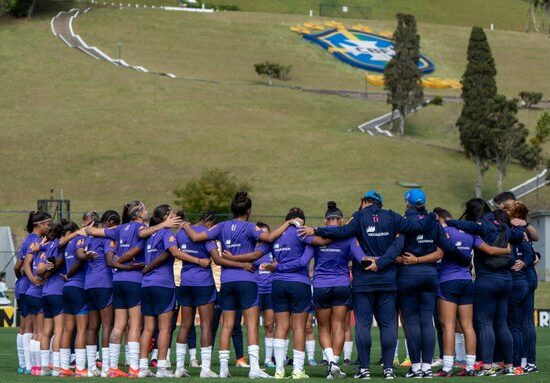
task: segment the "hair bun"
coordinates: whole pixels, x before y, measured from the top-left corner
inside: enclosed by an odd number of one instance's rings
[[[333,210],[337,208],[337,205],[335,201],[330,201],[327,203],[327,207],[329,210]]]

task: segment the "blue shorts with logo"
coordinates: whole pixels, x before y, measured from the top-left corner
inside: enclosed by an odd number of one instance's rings
[[[263,311],[267,310],[271,310],[273,309],[272,304],[272,300],[271,293],[266,293],[268,294],[259,294],[259,302],[260,310]]]
[[[26,295],[26,302],[29,316],[30,315],[35,315],[43,313],[43,307],[42,298],[37,297],[29,295]]]
[[[352,306],[352,297],[351,288],[348,286],[336,286],[334,287],[319,287],[313,289],[313,295],[312,302],[313,306],[317,309],[326,309],[330,308],[334,306]]]
[[[134,307],[140,305],[141,291],[141,283],[136,282],[118,281],[114,281],[112,290],[113,296],[113,305],[115,309],[129,309]]]
[[[446,301],[454,303],[458,305],[462,305],[473,304],[474,298],[474,285],[472,280],[453,280],[440,283],[438,289],[438,297]]]
[[[19,311],[20,315],[20,316],[25,317],[29,315],[26,296],[25,294],[20,294],[20,296],[17,300],[17,307]]]
[[[278,313],[279,312],[302,313],[310,311],[312,294],[310,285],[305,283],[281,281],[278,280],[273,282],[272,289],[272,305],[274,312]]]
[[[92,288],[86,290],[86,293],[88,308],[89,311],[95,311],[102,310],[107,307],[113,304],[113,292],[112,288]]]
[[[218,302],[223,311],[228,311],[245,310],[259,305],[259,298],[257,284],[254,282],[243,281],[241,282],[230,282],[222,283],[221,286]]]
[[[210,303],[215,302],[217,297],[217,292],[214,284],[210,286],[180,286],[178,290],[178,300],[179,306],[188,307],[196,307],[203,306]]]
[[[65,286],[63,289],[63,293],[64,313],[72,315],[87,315],[88,313],[85,290],[82,288],[71,286]]]
[[[43,308],[44,310],[44,317],[50,319],[64,313],[64,303],[62,295],[46,295],[42,297]]]
[[[175,288],[169,288],[163,287],[151,286],[141,288],[141,311],[144,316],[156,316],[173,310],[175,306],[176,296],[176,292]]]

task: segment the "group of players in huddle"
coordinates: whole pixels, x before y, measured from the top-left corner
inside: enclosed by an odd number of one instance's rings
[[[318,338],[327,366],[327,379],[344,378],[340,357],[346,347],[349,360],[351,350],[345,336],[351,312],[354,318],[358,370],[354,378],[370,379],[371,327],[375,318],[380,331],[381,362],[385,379],[393,379],[399,318],[403,326],[411,366],[405,377],[520,375],[537,371],[535,356],[536,335],[533,320],[534,296],[538,281],[534,266],[541,256],[534,252],[532,242],[538,240],[537,231],[527,223],[528,208],[508,192],[495,197],[496,211],[480,198],[467,201],[461,220],[454,220],[449,212],[441,208],[428,212],[424,191],[413,188],[404,194],[406,209],[404,216],[383,208],[382,194],[372,190],[362,195],[360,207],[346,223],[343,213],[333,201],[328,203],[323,227],[307,227],[304,211],[291,207],[283,224],[271,230],[267,224],[249,222],[253,203],[246,192],[237,192],[231,203],[232,219],[216,223],[216,214],[208,210],[194,225],[186,221],[185,215],[164,204],[156,207],[150,216],[141,200],[125,203],[121,217],[115,210],[85,213],[80,227],[74,222],[53,223],[47,212],[30,212],[27,227],[28,235],[19,247],[15,267],[17,301],[22,323],[17,338],[19,373],[43,376],[110,377],[189,377],[185,362],[190,334],[194,329],[196,312],[200,319],[200,378],[229,378],[230,340],[235,328],[242,320],[247,329],[249,378],[285,378],[288,338],[292,337],[292,379],[308,378],[304,366],[310,311],[314,310],[318,325]],[[212,347],[220,309],[222,320],[219,347],[219,374],[211,370]],[[262,314],[265,328],[264,367],[276,369],[273,376],[260,367],[259,319]],[[170,360],[170,346],[178,314],[181,324],[177,334],[175,371]],[[437,332],[440,342],[441,370],[432,371]],[[126,345],[127,373],[119,367],[121,343]],[[221,286],[217,290],[211,262],[221,267]],[[150,355],[152,338],[155,344],[156,373],[151,372]],[[455,339],[463,339],[460,359],[455,361]],[[173,267],[177,259],[181,267],[177,288]],[[75,356],[75,369],[71,370],[71,348]]]

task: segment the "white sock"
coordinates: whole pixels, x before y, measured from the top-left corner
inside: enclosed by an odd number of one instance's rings
[[[456,360],[459,361],[464,361],[465,359],[466,352],[465,351],[465,343],[464,334],[459,333],[455,333],[455,350]]]
[[[326,355],[324,350],[322,350],[322,354],[323,358],[324,361],[328,361],[327,356],[328,355]]]
[[[527,358],[522,358],[521,361],[521,367],[524,368],[527,364]]]
[[[394,359],[397,359],[399,355],[399,341],[397,341],[396,344],[394,356]]]
[[[121,344],[111,343],[109,343],[109,360],[110,368],[114,369],[118,369],[119,357]]]
[[[344,359],[348,359],[351,360],[353,349],[353,341],[345,341],[344,344],[343,349],[344,355]]]
[[[23,369],[26,368],[25,363],[25,356],[23,344],[23,334],[18,333],[17,336],[17,342],[16,340],[17,348],[17,352],[18,358],[19,368]]]
[[[170,346],[168,349],[167,347],[167,352],[166,357],[167,367],[170,368],[171,366],[171,351]]]
[[[444,355],[443,356],[443,368],[442,366],[443,371],[447,372],[451,372],[453,368],[454,362],[454,356]]]
[[[69,349],[60,348],[60,368],[65,370],[69,369],[70,365],[70,360],[71,350]]]
[[[149,363],[148,358],[142,358],[140,359],[139,360],[139,369],[145,371],[149,370]]]
[[[124,363],[127,367],[129,364],[130,353],[128,344],[127,342],[124,346],[125,354],[124,352],[125,359],[124,357],[125,362],[126,363]]]
[[[190,348],[189,350],[190,360],[195,360],[197,359],[196,356],[197,349],[195,348]]]
[[[187,350],[187,344],[177,343],[176,344],[176,369],[179,370],[184,369],[185,363],[185,358]]]
[[[305,342],[308,360],[313,360],[315,355],[315,348],[316,344],[315,340],[311,340]]]
[[[266,336],[265,340],[264,345],[265,343],[265,363],[270,362],[272,361],[273,353],[273,343],[274,339],[272,338],[267,338]]]
[[[129,358],[127,358],[128,363],[130,368],[136,370],[139,368],[139,342],[128,342]]]
[[[275,338],[273,341],[274,353],[276,365],[276,370],[279,371],[284,370],[284,363],[286,358],[285,349],[285,340],[283,339],[279,339]]]
[[[220,374],[227,374],[229,370],[228,368],[230,352],[229,350],[220,350],[219,352],[220,370]]]
[[[249,345],[248,348],[248,353],[250,365],[250,370],[252,371],[256,371],[260,370],[259,363],[259,345]]]
[[[285,339],[285,352],[284,350],[285,360],[288,355],[289,343],[289,339]]]
[[[334,361],[337,365],[339,363],[340,357],[339,355],[334,355]]]
[[[406,359],[410,359],[410,357],[408,347],[406,339],[404,342],[406,353]]]
[[[159,370],[166,370],[168,367],[168,362],[165,358],[164,360],[158,360],[158,365],[157,363],[158,369]]]
[[[335,362],[334,358],[333,349],[329,347],[330,348],[325,348],[323,351],[327,359],[326,359],[329,363],[334,362]]]
[[[102,347],[101,351],[102,365],[102,371],[103,371],[107,373],[109,372],[110,362],[109,347]]]
[[[41,367],[43,368],[47,368],[49,367],[50,357],[50,351],[48,350],[40,350]]]
[[[293,363],[294,371],[302,371],[304,370],[305,352],[296,350],[297,349],[293,349]]]
[[[87,345],[86,348],[87,361],[88,369],[94,371],[92,370],[97,370],[96,358],[97,354],[97,345]]]
[[[413,363],[411,367],[412,369],[412,371],[416,372],[420,370],[422,365],[421,363]]]
[[[201,370],[206,371],[211,371],[211,367],[212,345],[208,347],[201,347]]]
[[[28,353],[29,357],[28,358],[28,362],[31,367],[35,367],[34,360],[34,340],[32,340],[32,334],[29,335],[31,335],[30,339],[28,343]]]
[[[58,352],[53,351],[51,354],[52,358],[52,364],[54,369],[59,369],[60,367],[60,353]]]
[[[31,338],[29,345],[30,350],[30,354],[31,366],[34,367],[38,366],[39,364],[36,359],[36,355],[35,340],[34,340]]]
[[[75,349],[76,361],[76,369],[79,370],[84,370],[86,367],[86,349]]]
[[[466,363],[466,370],[469,371],[470,371],[474,369],[474,365],[476,361],[476,355],[466,355],[465,359]]]
[[[431,369],[431,363],[422,363],[421,366],[422,371],[427,371]]]

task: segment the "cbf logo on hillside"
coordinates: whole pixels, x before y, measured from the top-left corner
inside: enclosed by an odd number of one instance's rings
[[[334,56],[340,60],[355,67],[370,71],[383,72],[385,67],[395,54],[391,34],[388,36],[379,35],[372,33],[368,27],[357,26],[357,28],[347,29],[342,24],[335,22],[329,22],[326,26],[334,26],[328,29],[324,26],[311,23],[307,23],[302,27],[293,27],[292,30],[301,34],[304,38],[313,42],[324,48]],[[431,60],[421,54],[418,64],[419,68],[423,74],[434,72],[435,67]],[[323,30],[317,33],[313,32],[314,29]]]

